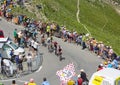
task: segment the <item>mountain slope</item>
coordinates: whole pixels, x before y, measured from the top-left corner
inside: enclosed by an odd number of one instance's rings
[[[120,22],[120,17],[114,8],[111,6],[102,2],[100,2],[97,0],[93,2],[94,1],[83,0],[79,0],[79,19],[81,23],[87,27],[87,28],[91,33],[93,37],[97,38],[97,40],[101,40],[102,41],[108,45],[112,45],[112,46],[116,52],[120,54]],[[80,33],[84,32],[88,32],[87,31],[80,23],[79,24],[76,18],[76,12],[78,11],[77,7],[78,1],[76,0],[45,0],[41,0],[41,2],[44,6],[43,9],[45,14],[50,21],[55,21],[61,25],[66,25],[67,29],[71,30],[75,29],[76,30]]]
[[[90,31],[91,35],[97,39],[97,40],[102,41],[107,45],[111,45],[115,51],[119,54],[120,54],[120,20],[120,16],[116,11],[113,6],[106,3],[102,2],[104,0],[33,0],[32,4],[30,5],[41,5],[42,7],[42,9],[39,9],[39,12],[41,12],[46,16],[49,21],[54,21],[58,23],[60,25],[65,25],[67,28],[68,29],[72,31],[73,29],[78,31],[80,33],[84,33],[82,32],[88,33],[86,32]],[[79,19],[80,23],[78,21]],[[80,13],[77,13],[78,12]]]

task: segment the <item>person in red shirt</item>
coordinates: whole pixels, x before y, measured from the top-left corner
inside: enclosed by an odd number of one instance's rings
[[[99,71],[103,69],[103,66],[102,65],[98,65],[97,71]]]
[[[77,81],[78,85],[82,85],[83,81],[83,80],[79,74],[78,77]]]

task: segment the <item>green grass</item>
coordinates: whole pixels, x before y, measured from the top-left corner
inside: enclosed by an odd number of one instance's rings
[[[80,22],[86,26],[91,33],[93,37],[95,37],[98,41],[102,41],[107,45],[111,45],[116,53],[120,55],[120,15],[115,11],[112,6],[104,3],[97,2],[99,1],[97,0],[94,2],[88,2],[88,0],[80,0],[80,12],[79,16]],[[78,23],[76,18],[77,6],[77,0],[36,0],[36,3],[34,0],[34,5],[37,4],[42,4],[43,8],[43,9],[39,11],[41,11],[45,14],[49,21],[54,21],[61,25],[64,25],[68,28],[66,29],[72,30],[74,29],[80,33],[84,33],[83,32],[87,33],[87,32],[83,26],[79,23]]]
[[[111,6],[104,3],[101,3],[96,0],[96,2],[88,2],[88,0],[80,0],[80,11],[79,18],[81,22],[82,23],[87,26],[88,30],[91,32],[92,36],[96,38],[97,40],[102,41],[107,45],[111,45],[115,51],[116,52],[119,54],[120,54],[120,21],[120,17],[115,10]],[[80,33],[84,32],[88,33],[87,32],[82,25],[78,23],[76,18],[77,6],[77,0],[40,0],[42,1],[36,0],[39,5],[41,2],[44,6],[44,12],[47,17],[50,21],[54,21],[60,24],[61,25],[66,25],[67,29],[71,30],[75,29],[76,30]]]
[[[17,6],[12,8],[12,13],[15,15],[19,15],[23,14],[26,15],[31,18],[37,19],[35,14],[30,12],[25,8],[19,7],[21,6]]]

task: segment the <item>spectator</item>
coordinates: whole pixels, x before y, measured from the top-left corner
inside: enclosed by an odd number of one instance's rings
[[[18,72],[17,76],[17,77],[21,75],[18,75],[20,73],[21,69],[21,61],[19,57],[19,54],[16,54],[15,59],[17,70],[17,74]]]
[[[10,85],[17,85],[15,80],[12,80],[12,84]]]
[[[50,31],[50,27],[51,26],[47,25],[46,30],[47,37],[49,37]]]
[[[36,83],[35,83],[33,78],[31,78],[28,84],[29,85],[36,85]]]
[[[114,59],[112,62],[112,64],[114,68],[118,68],[118,63],[117,59]]]
[[[45,39],[45,34],[42,34],[41,37],[41,42],[42,46],[46,46]]]
[[[82,41],[82,34],[78,35],[78,37],[76,39],[76,41],[77,45],[81,45]]]
[[[27,58],[26,56],[27,60],[28,71],[32,71],[32,57],[31,53],[28,53]]]
[[[23,36],[23,31],[22,30],[17,33],[18,35],[18,40],[17,38],[18,42],[18,46],[22,45],[21,44],[21,39]]]
[[[25,82],[24,85],[28,85],[28,82]]]
[[[86,84],[88,83],[88,79],[86,74],[83,68],[82,70],[81,68],[80,73],[81,71],[80,75],[83,80],[83,84],[87,85]]]
[[[86,42],[86,37],[84,33],[83,32],[82,41],[82,49],[84,50],[86,47],[85,40]]]
[[[23,57],[19,55],[19,71],[22,72],[23,72],[23,64],[22,66],[23,61]]]
[[[17,68],[18,68],[19,62],[19,55],[16,55],[15,58],[15,60]]]
[[[14,29],[14,33],[13,31],[14,37],[14,42],[16,43],[18,38],[17,29]]]
[[[112,68],[112,64],[111,61],[108,61],[107,69],[108,68]]]
[[[51,40],[49,36],[47,39],[48,50],[50,48]]]
[[[36,42],[32,39],[29,39],[30,49],[30,50],[34,51],[34,47],[32,46],[34,46],[34,42]]]
[[[38,47],[39,45],[37,41],[34,41],[33,47],[35,51],[36,53],[38,49]]]
[[[44,78],[43,79],[42,85],[50,85],[50,83],[46,80],[48,79]]]
[[[97,71],[99,71],[103,69],[103,67],[100,63],[100,65],[98,65],[98,67]]]
[[[83,81],[83,80],[79,74],[78,77],[77,81],[78,85],[82,85]]]
[[[14,52],[13,48],[10,52],[11,60],[12,61],[14,62]]]
[[[67,85],[75,85],[75,81],[71,80],[70,79],[67,83]]]

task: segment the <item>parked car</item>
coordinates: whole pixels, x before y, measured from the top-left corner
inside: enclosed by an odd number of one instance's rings
[[[4,52],[5,51],[7,53],[7,57],[10,58],[11,58],[10,53],[12,49],[14,53],[14,55],[18,54],[23,57],[25,56],[25,52],[24,48],[20,47],[19,47],[12,41],[8,39],[7,38],[5,42],[5,39],[0,39],[0,46]]]
[[[4,34],[3,30],[0,30],[0,38],[4,38]]]
[[[14,42],[10,41],[9,41],[5,43],[3,47],[3,49],[9,52],[9,51],[13,50],[14,51],[14,55],[18,54],[24,57],[25,55],[25,51],[22,47],[18,47]]]

